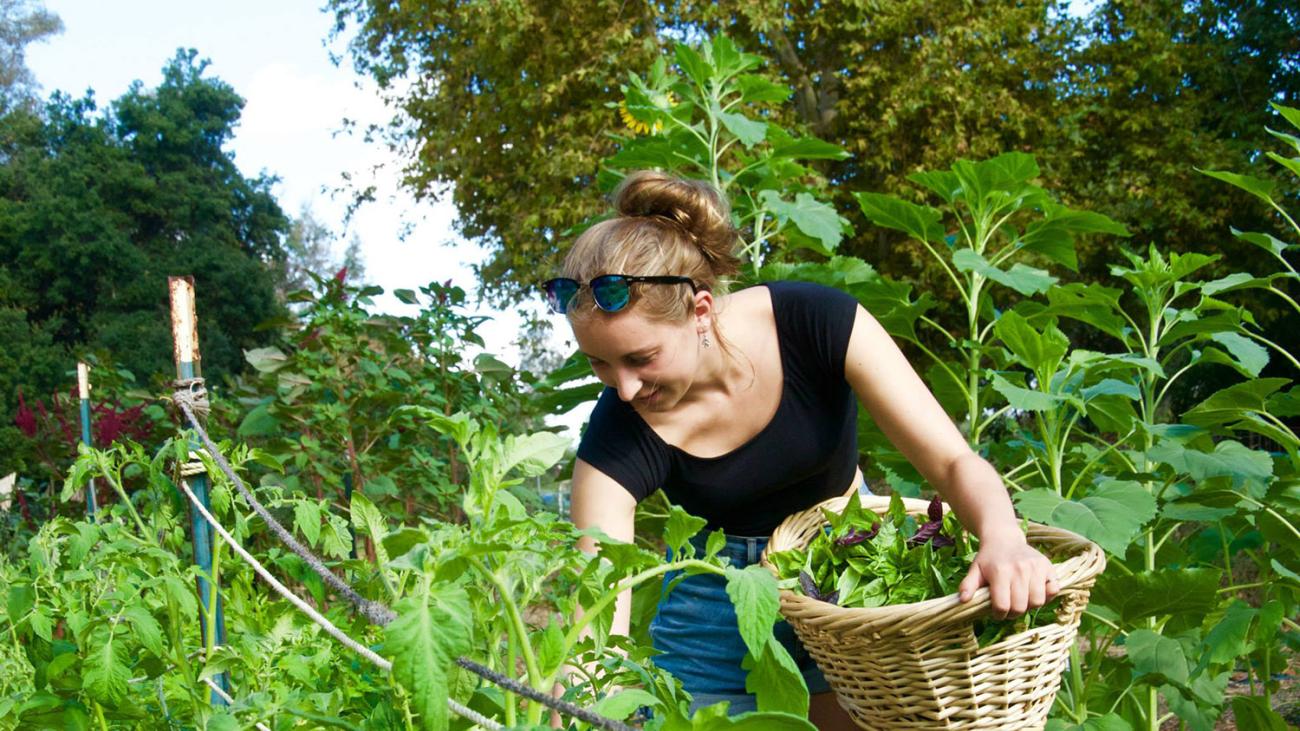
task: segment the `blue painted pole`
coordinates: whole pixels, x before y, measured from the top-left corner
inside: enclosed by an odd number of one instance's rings
[[[88,363],[78,362],[77,368],[80,409],[81,435],[82,441],[88,448],[93,446],[91,434],[91,416],[89,390]],[[93,478],[87,481],[85,493],[87,520],[94,521],[97,508],[95,485]]]
[[[175,360],[178,380],[201,378],[200,356],[198,343],[193,281],[191,277],[169,277],[169,285]],[[210,601],[215,595],[215,647],[226,643],[223,608],[218,585],[215,592],[209,579],[213,574],[213,554],[215,537],[209,525],[195,507],[191,506],[191,538],[195,564],[201,569],[196,582],[201,608],[200,622],[204,647],[208,645],[208,618],[210,611]],[[209,481],[205,472],[182,476],[203,506],[211,513]],[[232,689],[228,674],[223,672],[213,679],[228,695]],[[210,691],[210,704],[224,706],[229,704],[214,691]],[[190,440],[191,452],[203,449],[199,442]]]

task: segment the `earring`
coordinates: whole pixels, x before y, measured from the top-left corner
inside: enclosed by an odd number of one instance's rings
[[[708,335],[706,333],[702,339],[701,343],[703,347],[708,348],[712,345]]]

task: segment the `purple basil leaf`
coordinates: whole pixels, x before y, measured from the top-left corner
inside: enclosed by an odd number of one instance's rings
[[[874,526],[867,532],[860,531],[856,528],[850,528],[848,533],[835,541],[836,545],[841,546],[850,546],[859,544],[869,540],[875,535],[878,530],[878,525],[872,525]]]
[[[838,605],[839,599],[839,591],[835,591],[822,598],[822,602],[823,601],[836,605]]]
[[[941,533],[940,534],[935,535],[931,541],[932,547],[936,549],[955,545],[955,540]]]
[[[799,575],[799,580],[800,586],[806,595],[814,599],[821,599],[822,596],[812,577],[805,571],[801,571]]]
[[[943,514],[943,506],[939,496],[937,494],[928,505],[927,516],[930,522],[938,522],[942,520]]]
[[[928,522],[920,527],[914,535],[908,539],[908,546],[913,547],[921,545],[930,540],[937,535],[942,526],[942,522]]]

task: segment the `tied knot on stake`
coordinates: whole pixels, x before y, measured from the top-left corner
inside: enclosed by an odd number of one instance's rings
[[[179,379],[173,381],[173,405],[181,415],[192,417],[196,421],[206,424],[210,411],[210,407],[204,379],[200,377]]]

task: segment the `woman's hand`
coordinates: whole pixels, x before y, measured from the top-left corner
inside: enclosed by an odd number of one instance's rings
[[[980,548],[966,576],[959,586],[958,593],[960,602],[969,601],[979,587],[987,585],[989,589],[993,618],[1004,619],[1019,616],[1028,610],[1041,607],[1059,592],[1054,567],[1048,558],[1027,543],[1017,529],[1015,536],[982,538]]]

